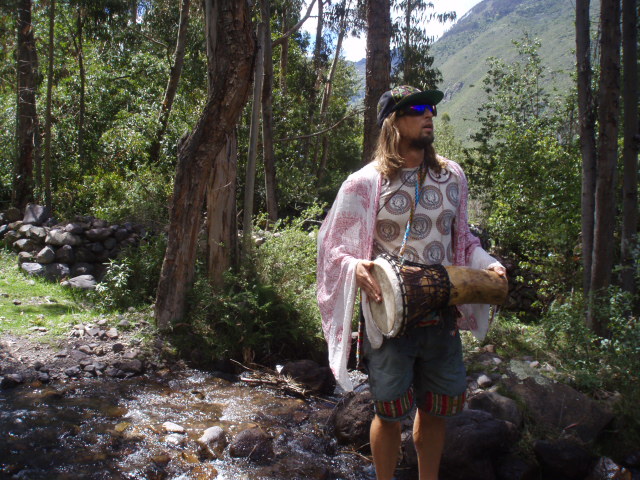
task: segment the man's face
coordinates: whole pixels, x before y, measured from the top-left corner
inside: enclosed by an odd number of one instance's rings
[[[396,121],[396,125],[403,141],[407,141],[412,146],[418,148],[424,148],[434,142],[434,128],[433,119],[434,115],[429,108],[424,108],[424,112],[417,112],[408,108],[398,115]]]

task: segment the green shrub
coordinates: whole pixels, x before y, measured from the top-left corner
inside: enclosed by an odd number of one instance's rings
[[[155,297],[166,246],[166,238],[161,235],[149,237],[143,240],[139,246],[127,248],[117,259],[110,261],[107,270],[103,279],[90,294],[90,299],[100,308],[104,310],[116,309],[122,310],[132,306],[138,306],[153,302]]]

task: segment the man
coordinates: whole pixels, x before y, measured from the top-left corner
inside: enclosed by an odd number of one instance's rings
[[[407,260],[424,264],[456,265],[493,270],[502,276],[507,275],[504,267],[481,248],[479,239],[469,232],[467,216],[468,189],[465,175],[459,165],[436,154],[433,147],[436,106],[444,95],[438,90],[423,91],[409,86],[401,86],[384,93],[378,103],[378,121],[381,131],[373,161],[344,182],[318,235],[318,300],[329,350],[330,365],[339,384],[346,390],[352,389],[346,366],[350,346],[353,309],[358,288],[362,291],[361,341],[376,413],[370,431],[372,452],[378,480],[391,480],[395,468],[400,444],[401,422],[417,407],[413,431],[421,480],[437,480],[445,433],[445,418],[461,411],[465,401],[466,377],[458,328],[469,329],[481,340],[489,328],[489,305],[464,305],[427,315],[403,335],[384,339],[372,321],[368,302],[382,302],[382,292],[371,272],[374,257],[383,252]]]

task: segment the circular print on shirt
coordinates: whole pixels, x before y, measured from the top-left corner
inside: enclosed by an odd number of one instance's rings
[[[450,235],[454,216],[454,212],[450,210],[444,210],[438,217],[436,224],[438,231],[443,235]]]
[[[426,246],[423,252],[425,263],[429,265],[434,264],[441,264],[445,256],[445,249],[443,245],[440,241],[433,241]]]
[[[450,178],[451,177],[451,173],[449,170],[443,169],[438,173],[435,172],[431,169],[429,169],[429,176],[434,182],[439,183],[443,183],[447,182]]]
[[[406,246],[404,253],[404,258],[409,261],[415,262],[419,262],[419,258],[417,250],[413,247],[409,246]],[[393,250],[392,254],[399,257],[400,255],[400,245]]]
[[[449,243],[446,248],[446,258],[449,264],[453,264],[453,258],[452,245],[453,244]]]
[[[419,202],[425,209],[432,210],[436,209],[441,207],[443,202],[443,196],[439,189],[434,186],[430,185],[424,188],[421,193]]]
[[[418,169],[414,169],[410,170],[402,170],[400,174],[400,179],[403,184],[411,187],[415,187],[417,181],[418,175]]]
[[[385,206],[387,211],[394,215],[400,215],[405,213],[410,210],[412,200],[410,196],[407,192],[400,190],[393,194],[393,195],[388,201]]]
[[[416,214],[414,217],[413,222],[410,233],[410,238],[415,239],[422,239],[426,238],[429,234],[432,228],[432,221],[427,215],[423,214]]]
[[[459,203],[459,188],[457,183],[453,182],[451,182],[446,188],[446,194],[448,199],[451,203],[453,206],[457,208]]]
[[[384,219],[380,220],[376,223],[376,232],[378,236],[381,240],[386,242],[390,242],[398,238],[400,231],[400,225],[392,220]]]

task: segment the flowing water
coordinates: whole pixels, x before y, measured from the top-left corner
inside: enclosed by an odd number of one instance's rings
[[[241,382],[230,382],[195,370],[186,370],[177,373],[140,377],[120,381],[90,380],[52,386],[26,385],[0,392],[0,479],[200,479],[215,478],[221,480],[295,479],[350,480],[368,478],[369,461],[336,444],[326,428],[333,406],[332,402],[315,399],[306,401],[263,388],[247,386]],[[201,456],[196,441],[206,428],[220,426],[230,438],[246,428],[259,426],[273,438],[274,457],[260,464],[247,459],[231,458],[226,449],[218,460]],[[184,426],[185,435],[168,437],[161,425],[168,421]]]

